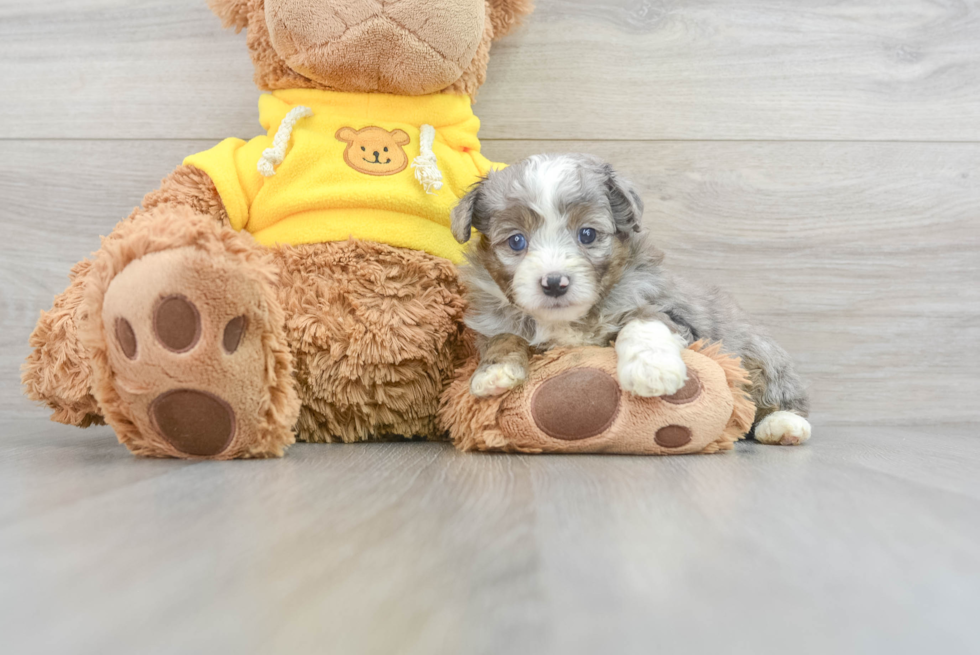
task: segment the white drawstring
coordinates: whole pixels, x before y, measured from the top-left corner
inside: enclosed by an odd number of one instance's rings
[[[435,136],[435,127],[425,124],[420,127],[420,153],[412,163],[412,167],[415,171],[415,177],[425,190],[426,194],[432,194],[441,189],[443,185],[441,172],[435,155],[432,149]]]
[[[258,171],[265,177],[270,177],[276,174],[275,167],[283,162],[295,123],[302,118],[313,116],[313,111],[307,106],[298,106],[289,111],[281,123],[273,140],[273,147],[266,149],[263,153],[258,163]]]

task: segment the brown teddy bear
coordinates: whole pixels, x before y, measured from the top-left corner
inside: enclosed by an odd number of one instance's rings
[[[23,370],[28,395],[51,406],[54,421],[83,426],[105,421],[134,453],[151,456],[230,458],[279,456],[297,438],[307,441],[356,441],[395,435],[435,438],[444,434],[437,417],[440,395],[470,351],[460,321],[464,306],[454,264],[462,254],[449,229],[449,209],[492,164],[482,157],[470,100],[483,82],[492,41],[506,34],[530,8],[530,0],[402,0],[396,3],[353,0],[211,0],[212,9],[229,26],[246,30],[259,88],[272,92],[260,98],[260,120],[267,134],[246,142],[234,138],[190,157],[105,238],[93,257],[74,266],[70,285],[43,314],[31,338],[33,350]]]

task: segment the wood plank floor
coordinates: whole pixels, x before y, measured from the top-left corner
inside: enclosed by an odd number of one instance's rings
[[[727,455],[666,458],[579,456],[543,457],[462,454],[443,444],[297,445],[282,461],[201,463],[133,459],[104,427],[84,432],[30,421],[3,424],[0,445],[0,574],[3,603],[1,641],[4,653],[420,653],[796,653],[976,653],[975,617],[980,597],[980,436],[976,427],[880,428],[819,426],[812,446],[792,449],[744,443]]]
[[[528,24],[494,46],[488,79],[476,106],[487,156],[506,163],[537,152],[586,151],[606,157],[637,183],[647,204],[646,222],[677,272],[724,286],[791,351],[812,388],[815,428],[812,443],[794,450],[743,443],[731,454],[670,459],[464,455],[443,444],[297,445],[279,462],[197,463],[134,459],[105,427],[83,431],[53,424],[19,392],[18,370],[33,322],[66,282],[67,272],[186,155],[258,131],[256,97],[243,36],[223,31],[202,0],[0,0],[0,221],[7,246],[0,258],[0,653],[651,653],[980,653],[974,618],[980,613],[980,57],[980,0],[541,0]]]

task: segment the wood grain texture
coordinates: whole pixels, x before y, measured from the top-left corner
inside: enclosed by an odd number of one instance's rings
[[[553,139],[700,139],[913,140],[974,141],[980,139],[980,48],[980,4],[975,0],[744,0],[736,3],[726,0],[537,0],[538,9],[525,26],[495,46],[488,79],[477,105],[488,138]],[[32,3],[1,0],[0,9],[0,138],[220,138],[253,134],[256,95],[243,35],[225,34],[202,0],[49,0]]]
[[[789,349],[812,385],[814,416],[824,421],[893,423],[980,420],[980,219],[980,144],[636,143],[488,142],[487,155],[508,162],[536,152],[582,150],[606,157],[637,182],[645,199],[647,222],[675,271],[726,288]],[[209,147],[210,142],[182,141],[143,142],[29,141],[0,143],[0,221],[15,247],[0,261],[0,279],[5,290],[0,301],[0,363],[10,374],[0,381],[0,409],[40,416],[21,396],[14,373],[27,351],[26,339],[38,314],[64,286],[70,265],[98,247],[98,235],[108,233],[184,155]]]
[[[798,449],[743,443],[729,454],[672,458],[596,456],[500,456],[457,453],[447,444],[297,445],[283,461],[200,463],[133,459],[104,427],[83,432],[33,422],[0,424],[0,650],[6,653],[354,653],[440,654],[445,653],[770,653],[971,653],[980,646],[973,623],[980,598],[980,479],[980,440],[975,427],[934,429],[818,427],[819,441]]]

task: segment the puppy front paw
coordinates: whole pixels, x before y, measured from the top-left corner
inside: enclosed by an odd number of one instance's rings
[[[672,395],[682,388],[687,378],[686,366],[679,353],[660,350],[637,351],[629,357],[620,359],[617,368],[618,377],[621,388],[637,396],[650,397]]]
[[[811,435],[811,426],[805,418],[788,411],[777,411],[765,417],[755,428],[755,438],[758,442],[766,444],[791,445],[799,445],[807,441]]]
[[[527,376],[527,370],[518,364],[512,363],[500,363],[496,364],[481,365],[473,375],[470,382],[470,389],[472,394],[477,397],[490,397],[502,394],[524,383]]]

